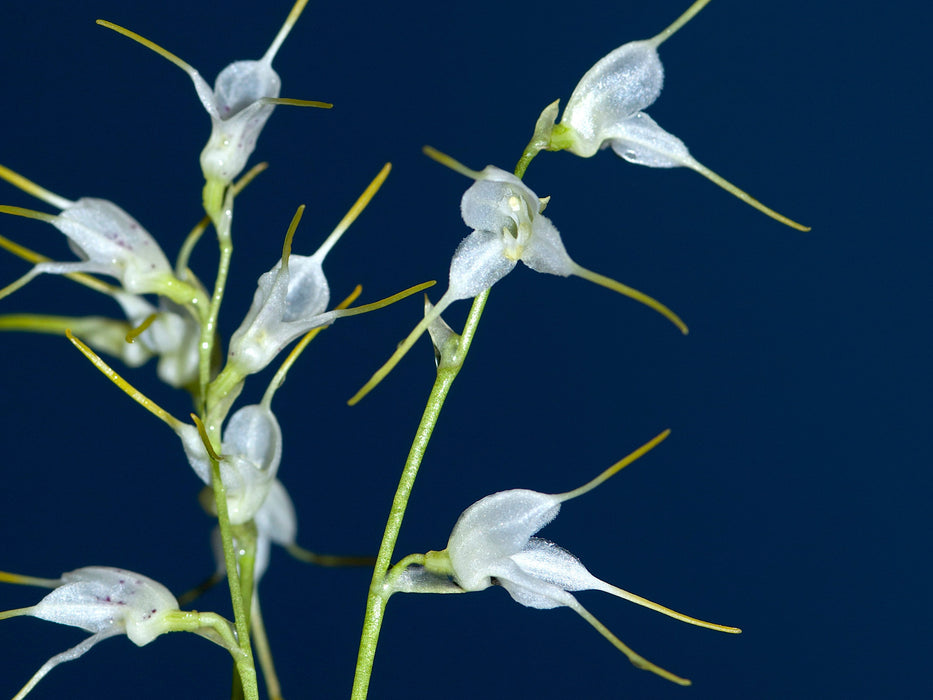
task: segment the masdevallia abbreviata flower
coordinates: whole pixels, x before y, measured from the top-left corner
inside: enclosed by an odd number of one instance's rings
[[[313,329],[329,325],[339,318],[356,315],[381,308],[430,286],[433,282],[414,286],[382,300],[351,308],[339,307],[328,311],[330,288],[322,267],[326,256],[371,200],[389,174],[392,166],[387,163],[370,183],[328,237],[312,255],[298,255],[291,252],[293,237],[304,210],[303,204],[293,218],[286,235],[281,258],[270,270],[260,276],[251,306],[239,327],[231,336],[226,365],[214,386],[227,386],[241,381],[243,377],[261,371],[291,342]]]
[[[644,110],[660,96],[664,79],[664,70],[657,52],[658,47],[698,13],[710,0],[697,0],[673,24],[651,39],[629,42],[609,53],[588,70],[574,90],[557,125],[552,125],[559,107],[554,103],[544,110],[536,128],[534,143],[549,150],[566,150],[583,157],[591,157],[600,149],[610,147],[618,156],[631,163],[664,168],[683,166],[694,170],[745,202],[778,221],[799,230],[806,232],[809,228],[787,218],[764,205],[694,159],[683,141],[664,130]]]
[[[43,221],[51,224],[68,238],[69,247],[81,260],[69,262],[40,261],[26,274],[0,291],[0,298],[9,295],[42,273],[53,274],[88,273],[111,276],[118,280],[122,289],[131,294],[158,294],[184,306],[197,296],[198,289],[176,277],[168,260],[155,239],[130,215],[114,203],[104,199],[85,197],[72,201],[51,192],[4,166],[0,166],[0,178],[60,210],[57,215],[19,207],[0,205],[0,212]]]
[[[455,592],[443,583],[445,579],[455,584],[463,592],[481,591],[493,585],[502,586],[515,601],[525,606],[540,609],[568,607],[581,616],[627,657],[636,667],[647,670],[681,685],[687,685],[691,682],[663,669],[643,658],[622,642],[579,603],[572,592],[597,589],[688,623],[724,632],[739,633],[740,629],[703,621],[677,612],[600,580],[590,573],[576,557],[555,543],[533,536],[556,517],[563,503],[586,493],[650,450],[667,437],[670,431],[665,431],[580,488],[561,494],[547,494],[525,489],[502,491],[483,498],[465,510],[457,521],[444,550],[427,552],[423,558],[423,569],[400,577],[397,590],[405,592]]]
[[[658,301],[626,285],[582,267],[572,260],[566,251],[557,228],[543,212],[550,198],[540,198],[515,175],[491,165],[480,171],[471,170],[452,158],[427,146],[424,152],[439,162],[476,181],[464,194],[461,201],[461,212],[464,223],[474,231],[463,239],[455,251],[450,264],[448,289],[401,344],[390,358],[349,401],[351,405],[356,403],[382,380],[451,303],[477,296],[503,278],[521,262],[534,271],[565,277],[578,276],[634,299],[661,313],[686,334],[688,328],[677,315]]]
[[[241,524],[252,520],[263,504],[277,474],[282,454],[282,435],[279,423],[267,404],[252,404],[240,408],[231,415],[223,429],[219,464],[221,480],[225,489],[230,524]],[[193,470],[206,485],[211,486],[211,458],[197,427],[177,421],[173,427],[181,440],[183,448]]]
[[[212,130],[207,144],[201,153],[200,160],[206,183],[204,190],[204,208],[213,218],[217,218],[222,207],[224,190],[243,169],[254,149],[259,135],[276,104],[284,104],[330,108],[332,104],[321,102],[280,98],[281,80],[271,64],[275,56],[306,5],[308,0],[297,0],[277,35],[264,55],[258,60],[241,60],[232,63],[219,72],[213,90],[196,69],[178,57],[151,41],[129,30],[104,20],[97,22],[134,40],[162,56],[186,72],[193,81],[199,99],[211,118]]]
[[[79,658],[97,643],[109,637],[125,634],[136,646],[144,646],[166,632],[183,631],[194,632],[224,647],[233,654],[239,653],[230,623],[215,613],[181,612],[175,597],[161,584],[141,574],[113,567],[89,566],[65,573],[58,579],[45,579],[0,572],[0,581],[54,589],[34,606],[0,612],[0,620],[21,616],[30,616],[51,622],[81,628],[92,635],[69,650],[51,657],[15,696],[13,700],[23,699],[45,675],[59,664]]]

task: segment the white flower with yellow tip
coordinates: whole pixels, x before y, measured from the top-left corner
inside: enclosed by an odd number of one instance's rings
[[[79,658],[97,643],[109,637],[125,634],[136,646],[144,646],[166,632],[181,631],[194,632],[228,649],[233,654],[239,653],[229,622],[214,613],[181,612],[174,596],[161,584],[143,575],[117,568],[92,566],[65,573],[58,579],[43,579],[0,572],[0,581],[44,587],[54,589],[34,606],[0,612],[0,620],[18,616],[30,616],[51,622],[81,628],[93,635],[74,647],[49,659],[13,698],[19,700],[23,699],[45,675],[59,664]]]
[[[48,191],[4,166],[0,166],[0,177],[28,193],[59,209],[60,213],[56,215],[19,207],[0,205],[0,212],[44,221],[51,224],[66,236],[70,247],[81,260],[74,262],[43,261],[37,263],[30,272],[0,291],[0,299],[22,287],[39,274],[60,274],[83,273],[107,275],[118,279],[123,290],[131,294],[160,294],[180,304],[189,303],[198,291],[176,277],[168,260],[155,239],[129,214],[110,201],[87,197],[72,201]]]
[[[243,169],[254,149],[260,132],[277,104],[285,104],[330,108],[330,103],[280,98],[281,80],[271,65],[279,49],[305,7],[307,0],[298,0],[267,51],[260,60],[242,60],[231,63],[220,72],[212,89],[199,72],[183,60],[142,36],[105,20],[98,20],[98,24],[114,30],[136,41],[159,54],[186,72],[193,81],[199,99],[211,118],[212,128],[210,139],[199,157],[206,182],[204,197],[205,209],[214,217],[219,213],[223,200],[223,191]]]
[[[388,298],[349,309],[343,304],[327,312],[330,301],[330,288],[323,270],[323,263],[329,252],[370,201],[390,172],[391,164],[386,164],[315,253],[311,256],[291,254],[293,237],[305,207],[299,207],[286,235],[281,258],[270,270],[260,276],[251,306],[240,326],[231,336],[226,367],[217,379],[216,386],[226,386],[263,369],[290,343],[311,330],[329,325],[339,318],[363,313],[381,308],[430,286],[433,282],[414,286]]]
[[[472,170],[430,147],[424,149],[426,154],[450,168],[476,181],[462,196],[461,211],[463,221],[474,231],[461,241],[452,258],[449,270],[449,283],[447,291],[401,344],[393,355],[349,401],[351,405],[357,402],[382,380],[421,336],[451,303],[479,295],[511,272],[520,261],[534,271],[566,277],[574,275],[608,288],[641,302],[662,314],[686,334],[688,329],[679,317],[658,301],[626,285],[582,267],[572,260],[565,249],[558,231],[552,222],[542,213],[549,199],[541,199],[515,175],[493,166],[488,166],[481,171]]]
[[[252,520],[263,504],[275,478],[281,461],[282,447],[282,434],[278,421],[267,404],[255,404],[242,407],[231,415],[223,430],[219,464],[221,477],[226,493],[228,513],[231,524],[241,524]],[[192,469],[206,485],[212,485],[210,456],[197,428],[192,425],[178,422],[174,427],[182,442],[183,447]]]
[[[562,494],[548,494],[522,489],[509,490],[487,496],[466,509],[454,525],[446,549],[413,556],[403,561],[422,565],[411,567],[393,580],[394,589],[403,592],[452,593],[451,582],[462,592],[481,591],[493,585],[503,586],[516,602],[528,607],[543,609],[569,607],[586,620],[638,667],[650,671],[679,684],[688,685],[690,681],[675,675],[646,660],[624,644],[582,606],[571,593],[584,590],[599,590],[646,607],[687,623],[725,632],[738,633],[739,629],[702,621],[677,612],[609,584],[593,576],[575,556],[552,542],[532,536],[557,516],[562,503],[587,493],[665,439],[670,431],[665,431],[580,488]]]
[[[698,162],[680,139],[664,130],[643,110],[653,104],[660,94],[665,74],[656,49],[706,5],[710,0],[697,0],[685,13],[666,29],[651,39],[627,43],[608,54],[587,71],[571,94],[559,124],[553,125],[558,109],[558,103],[553,103],[541,114],[533,143],[549,150],[566,150],[583,157],[591,157],[599,150],[608,146],[619,156],[629,162],[654,167],[687,167],[693,169],[747,203],[771,217],[791,227],[805,231],[810,229],[789,219],[767,207]]]

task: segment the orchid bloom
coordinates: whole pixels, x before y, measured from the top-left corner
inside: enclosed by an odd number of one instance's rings
[[[277,104],[331,108],[331,103],[280,98],[281,80],[271,65],[276,54],[307,4],[307,0],[297,0],[268,50],[260,60],[242,60],[231,63],[220,72],[212,89],[196,69],[178,57],[149,40],[129,30],[104,20],[97,20],[100,24],[134,40],[162,56],[186,72],[193,81],[199,99],[211,118],[212,128],[210,139],[199,157],[206,182],[204,193],[205,210],[214,218],[220,212],[223,200],[223,191],[243,169],[254,149],[260,132]]]
[[[423,567],[408,567],[412,570],[396,577],[395,590],[403,592],[451,593],[451,581],[463,592],[479,591],[494,585],[502,585],[516,602],[528,607],[546,609],[565,606],[571,608],[593,626],[637,667],[651,671],[678,684],[687,685],[691,682],[655,665],[631,650],[585,609],[570,592],[586,590],[599,590],[646,607],[687,623],[725,632],[738,633],[739,629],[702,621],[682,614],[611,585],[593,576],[575,556],[552,542],[532,536],[556,517],[562,503],[588,492],[661,442],[670,432],[665,431],[580,488],[562,494],[548,494],[522,489],[504,491],[485,497],[465,510],[455,524],[445,550],[428,552],[421,561]]]
[[[0,612],[0,620],[18,616],[30,616],[56,623],[82,628],[93,635],[72,648],[50,658],[15,696],[14,700],[23,699],[45,675],[59,664],[79,658],[97,643],[109,637],[124,634],[137,646],[144,646],[166,632],[179,631],[195,632],[224,647],[233,653],[238,651],[230,623],[214,613],[181,612],[175,598],[163,585],[143,575],[117,568],[92,566],[65,573],[58,579],[43,579],[0,572],[0,581],[45,587],[54,589],[34,606]]]
[[[669,168],[681,166],[691,168],[748,204],[778,221],[799,230],[806,231],[810,228],[791,220],[767,207],[698,162],[679,138],[668,133],[642,110],[654,103],[662,89],[664,73],[657,49],[706,5],[710,0],[696,0],[687,11],[665,30],[648,40],[629,42],[611,52],[589,69],[577,85],[568,101],[559,125],[553,125],[558,109],[556,102],[545,109],[540,118],[533,143],[549,150],[566,150],[583,157],[591,157],[599,150],[608,146],[619,156],[629,162],[648,166]]]
[[[226,493],[230,524],[242,524],[253,519],[262,506],[274,481],[281,461],[282,445],[281,427],[270,409],[266,404],[255,404],[242,407],[231,416],[224,427],[219,464],[221,477]],[[208,486],[212,485],[210,457],[198,429],[189,424],[176,421],[172,426],[180,438],[186,455],[192,468],[200,479]]]
[[[434,283],[418,285],[385,299],[357,307],[326,310],[330,300],[330,289],[322,268],[325,257],[374,196],[390,172],[391,165],[387,163],[369,185],[317,251],[311,256],[291,254],[293,237],[305,207],[299,207],[286,235],[281,258],[272,269],[261,276],[250,308],[239,328],[231,336],[228,354],[228,362],[217,384],[237,383],[242,377],[261,371],[291,342],[312,329],[329,325],[339,318],[363,313],[386,306],[425,288]]]
[[[83,273],[108,275],[118,279],[123,290],[131,294],[143,294],[152,293],[162,295],[180,304],[189,303],[197,291],[190,285],[176,278],[167,258],[153,237],[129,214],[110,201],[87,197],[72,201],[48,191],[8,168],[0,166],[0,177],[28,193],[59,209],[58,215],[12,206],[0,206],[0,212],[44,221],[53,225],[66,236],[70,247],[81,260],[74,262],[43,261],[38,263],[25,275],[0,291],[0,299],[17,290],[41,273],[56,274]]]
[[[568,256],[555,225],[542,212],[549,199],[541,199],[515,175],[490,165],[480,171],[474,171],[432,148],[425,148],[425,153],[450,168],[475,180],[462,197],[461,212],[464,222],[475,231],[462,240],[452,258],[449,270],[449,285],[447,291],[401,344],[392,356],[349,401],[351,405],[356,403],[381,381],[451,303],[479,295],[511,272],[520,261],[535,271],[564,277],[575,275],[637,300],[662,314],[686,334],[688,329],[681,319],[663,304],[637,290],[580,266]]]
[[[341,310],[326,311],[330,298],[330,289],[322,268],[324,259],[346,228],[337,228],[312,256],[291,255],[292,237],[304,210],[302,205],[296,214],[289,229],[281,258],[269,271],[260,276],[251,306],[240,326],[230,338],[228,360],[243,376],[261,371],[292,341],[315,327],[328,325],[345,313]]]

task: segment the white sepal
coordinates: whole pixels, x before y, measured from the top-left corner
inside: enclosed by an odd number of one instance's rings
[[[663,68],[655,46],[650,41],[634,41],[619,47],[601,59],[587,71],[576,87],[567,103],[560,123],[574,134],[574,143],[568,150],[583,157],[591,157],[603,146],[610,132],[624,121],[652,104],[661,93],[664,75]]]
[[[85,567],[61,575],[61,584],[39,602],[33,610],[32,616],[48,621],[78,627],[92,633],[113,629],[126,634],[137,646],[142,646],[169,630],[164,621],[165,612],[178,609],[178,603],[172,594],[159,583],[139,574],[111,567]]]
[[[447,547],[457,583],[467,591],[482,590],[491,584],[488,568],[520,551],[532,535],[555,518],[560,508],[560,501],[552,495],[521,489],[497,493],[482,499],[464,511],[453,528]]]

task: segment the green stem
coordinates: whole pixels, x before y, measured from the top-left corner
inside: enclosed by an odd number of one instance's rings
[[[242,602],[244,619],[248,621],[247,628],[247,635],[251,634],[250,624],[252,620],[252,607],[255,581],[254,574],[257,534],[253,520],[243,524],[231,526],[231,530],[236,558],[236,570],[239,576],[239,583],[240,595]],[[233,678],[231,700],[238,700],[246,697],[243,682],[241,677],[240,668],[237,668]],[[255,673],[255,660],[251,657],[253,665],[253,673]]]
[[[395,546],[413,486],[425,452],[449,391],[467,356],[489,295],[488,288],[475,297],[461,337],[443,349],[435,380],[403,470],[392,505],[379,551],[368,596],[351,699],[366,700],[386,603],[394,591],[387,576]],[[536,135],[528,145],[514,171],[517,177],[522,178],[528,166],[544,145],[536,127]]]
[[[543,146],[533,138],[526,148],[515,168],[514,172],[517,177],[522,178],[532,160],[543,150]]]
[[[368,597],[353,688],[351,696],[353,700],[365,700],[367,694],[386,603],[392,592],[386,581],[386,577],[410,496],[419,468],[448,393],[466,358],[489,294],[488,288],[475,298],[462,335],[456,342],[452,351],[443,353],[436,377],[401,476],[387,522],[381,545],[378,553]]]
[[[219,312],[225,289],[233,248],[231,232],[232,220],[233,190],[229,189],[224,201],[223,209],[212,217],[217,234],[220,253],[214,288],[205,321],[202,325],[199,347],[199,360],[200,414],[208,417],[207,389],[210,378],[212,358],[217,335],[216,329]],[[217,436],[217,426],[210,423],[204,426],[212,439]]]
[[[233,528],[230,523],[225,489],[221,479],[219,462],[211,455],[211,479],[223,547],[224,559],[234,616],[238,644],[243,653],[242,658],[236,658],[236,665],[244,697],[248,700],[259,700],[257,679],[250,641],[248,604],[244,599],[246,592],[241,586],[241,579],[234,544]],[[252,591],[252,568],[249,552],[244,558],[244,568],[249,568],[250,584],[244,588]]]

